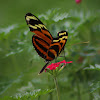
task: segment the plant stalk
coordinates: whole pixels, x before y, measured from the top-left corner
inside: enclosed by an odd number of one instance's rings
[[[57,95],[58,100],[60,100],[59,97],[59,93],[58,88],[57,79],[58,78],[54,77],[54,81],[56,89]]]

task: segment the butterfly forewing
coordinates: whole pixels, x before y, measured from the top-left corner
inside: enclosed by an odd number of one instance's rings
[[[33,35],[32,40],[33,45],[35,49],[39,56],[40,56],[45,59],[47,55],[47,52],[49,48],[49,44],[44,40],[38,36],[37,35]]]
[[[25,17],[25,19],[29,27],[31,32],[33,32],[43,39],[45,39],[46,42],[48,42],[48,44],[52,44],[51,43],[53,39],[52,35],[50,33],[43,23],[34,15],[30,13],[27,13]]]

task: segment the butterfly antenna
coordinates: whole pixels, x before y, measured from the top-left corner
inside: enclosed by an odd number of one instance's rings
[[[48,61],[45,65],[41,70],[38,75],[40,75],[45,69],[50,62]]]
[[[79,44],[88,43],[90,42],[88,41],[86,42],[82,42],[74,44],[71,45],[71,46]],[[69,44],[68,46],[70,46]]]

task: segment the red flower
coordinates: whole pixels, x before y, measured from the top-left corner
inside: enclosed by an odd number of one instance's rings
[[[76,0],[74,1],[78,4],[81,3],[82,0]]]
[[[57,68],[55,67],[59,67],[60,64],[63,63],[66,65],[68,63],[72,63],[72,61],[66,62],[64,59],[63,61],[55,63],[53,63],[50,65],[48,65],[45,71],[45,73],[47,69],[54,70]]]

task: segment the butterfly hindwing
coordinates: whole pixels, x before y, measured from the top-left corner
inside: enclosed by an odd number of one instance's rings
[[[64,47],[67,41],[68,37],[68,33],[66,31],[62,31],[58,33],[58,37],[53,39],[53,42],[51,43],[49,48],[47,52],[46,60],[49,61],[50,61],[54,59],[58,56],[60,55],[58,54],[60,54],[63,49],[64,51]]]
[[[62,31],[58,33],[58,37],[54,39],[53,38],[53,43],[59,43],[60,45],[59,53],[58,56],[60,54],[63,49],[64,51],[64,48],[68,38],[68,34],[67,31]]]

